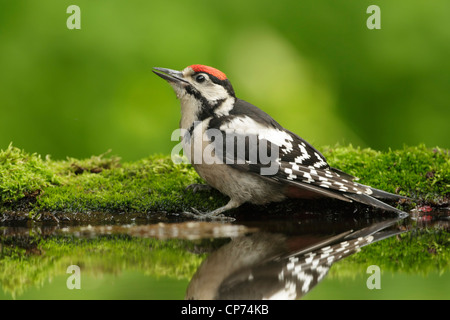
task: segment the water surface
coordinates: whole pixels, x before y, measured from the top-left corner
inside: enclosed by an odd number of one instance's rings
[[[378,212],[363,211],[327,213],[307,212],[258,216],[251,214],[238,216],[235,222],[187,221],[180,217],[132,220],[115,223],[76,224],[72,223],[11,223],[0,225],[0,299],[306,299],[450,299],[450,275],[448,261],[436,259],[449,241],[449,228],[448,209],[438,211],[419,211],[405,219]],[[408,251],[424,241],[430,242],[426,252]],[[78,273],[73,271],[72,265],[78,268]]]

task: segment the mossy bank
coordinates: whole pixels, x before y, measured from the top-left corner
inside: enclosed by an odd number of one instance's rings
[[[71,158],[61,161],[55,161],[49,156],[28,153],[23,150],[10,145],[0,152],[0,213],[5,220],[31,219],[37,221],[45,219],[76,219],[86,220],[114,216],[148,216],[181,212],[193,207],[203,210],[210,210],[227,203],[227,198],[218,192],[193,193],[184,189],[191,183],[203,183],[191,165],[173,163],[168,155],[156,155],[133,162],[122,162],[119,157],[107,153],[82,160]],[[448,205],[450,191],[450,158],[449,151],[437,147],[429,148],[423,145],[384,152],[350,146],[325,147],[321,149],[331,165],[360,178],[359,182],[381,189],[413,198],[415,203],[426,203],[434,205]]]

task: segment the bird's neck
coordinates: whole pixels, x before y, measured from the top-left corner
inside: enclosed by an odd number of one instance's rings
[[[196,98],[190,95],[186,95],[180,99],[181,105],[181,113],[180,128],[188,130],[193,126],[195,121],[199,122],[203,121],[212,117],[220,117],[224,116],[229,115],[230,110],[233,108],[236,98],[231,96],[224,99],[220,99],[212,101],[203,101]]]

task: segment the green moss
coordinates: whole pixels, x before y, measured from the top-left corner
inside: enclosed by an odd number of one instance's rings
[[[108,153],[82,160],[70,158],[63,161],[56,161],[23,151],[11,145],[5,150],[0,151],[0,212],[5,220],[19,210],[37,221],[47,212],[64,212],[84,217],[89,221],[107,212],[120,217],[120,212],[130,216],[136,213],[179,212],[194,207],[203,210],[210,210],[226,203],[227,198],[216,191],[196,193],[185,192],[185,187],[191,183],[203,183],[192,167],[184,164],[173,164],[169,156],[157,155],[133,162],[122,162],[119,158]],[[124,269],[124,264],[134,270],[160,276],[189,279],[205,256],[191,254],[192,242],[180,240],[161,241],[120,235],[87,239],[64,236],[31,238],[24,247],[17,246],[17,241],[10,245],[5,238],[0,243],[0,281],[4,290],[17,295],[29,286],[42,284],[46,279],[64,274],[69,264],[80,264],[87,266],[86,270],[114,273]],[[321,149],[331,165],[360,178],[360,182],[384,190],[401,194],[432,203],[448,203],[450,184],[450,156],[448,151],[437,148],[431,149],[422,145],[384,152],[351,147],[326,147]],[[379,265],[382,270],[420,272],[448,270],[450,258],[450,237],[448,232],[434,229],[430,231],[414,231],[364,247],[361,252],[335,264],[329,274],[340,277],[357,274],[371,264]]]
[[[194,206],[194,198],[191,193],[184,193],[185,186],[194,183],[201,183],[200,179],[194,170],[189,166],[183,164],[174,165],[168,156],[153,156],[136,162],[120,164],[114,160],[115,166],[102,170],[85,170],[79,174],[73,174],[72,160],[57,164],[58,174],[62,176],[65,182],[61,187],[46,189],[39,198],[36,207],[40,210],[71,212],[103,211],[112,212],[178,212]],[[85,163],[83,167],[92,167],[89,163]]]
[[[39,219],[41,212],[63,212],[90,213],[94,212],[131,213],[179,212],[194,207],[203,210],[211,210],[226,203],[227,198],[216,191],[193,194],[184,190],[189,184],[202,182],[193,167],[183,164],[174,164],[168,156],[156,155],[134,162],[121,162],[119,158],[108,153],[82,160],[70,158],[63,161],[51,161],[48,156],[44,161],[39,155],[27,153],[10,145],[6,150],[0,152],[0,210],[4,215],[8,212],[19,210],[30,213],[34,219]],[[404,147],[403,149],[384,152],[351,147],[328,147],[321,149],[331,165],[360,178],[360,182],[384,190],[436,203],[444,201],[449,194],[450,186],[450,159],[449,152],[438,148],[430,149],[421,145],[416,147]]]
[[[49,159],[42,160],[39,154],[29,154],[24,151],[14,147],[10,144],[6,150],[0,150],[0,202],[5,203],[17,201],[25,197],[34,197],[38,194],[45,188],[60,184],[60,181],[53,171],[48,165]]]
[[[330,165],[334,166],[348,173],[360,178],[360,182],[386,191],[416,198],[428,200],[434,200],[442,198],[450,193],[450,154],[449,150],[444,150],[437,147],[432,149],[428,148],[424,145],[420,145],[416,147],[405,147],[400,150],[390,150],[386,152],[381,152],[370,149],[353,148],[351,145],[347,147],[329,148],[324,148],[324,154],[327,158]]]

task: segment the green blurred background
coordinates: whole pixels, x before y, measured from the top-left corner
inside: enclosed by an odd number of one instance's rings
[[[351,143],[355,145],[383,150],[422,143],[432,146],[450,147],[450,18],[450,1],[401,0],[391,1],[339,0],[246,1],[168,0],[161,1],[137,0],[132,1],[100,0],[0,1],[0,149],[5,149],[11,141],[18,147],[58,159],[68,156],[83,158],[112,149],[112,153],[126,160],[134,160],[156,153],[168,153],[177,142],[170,141],[171,132],[179,125],[179,104],[170,86],[150,71],[153,66],[181,69],[190,64],[207,64],[224,71],[232,82],[238,96],[262,108],[283,125],[318,146]],[[375,4],[381,7],[381,30],[369,30],[366,26],[367,6]],[[81,30],[68,30],[66,8],[73,3],[81,8]]]

